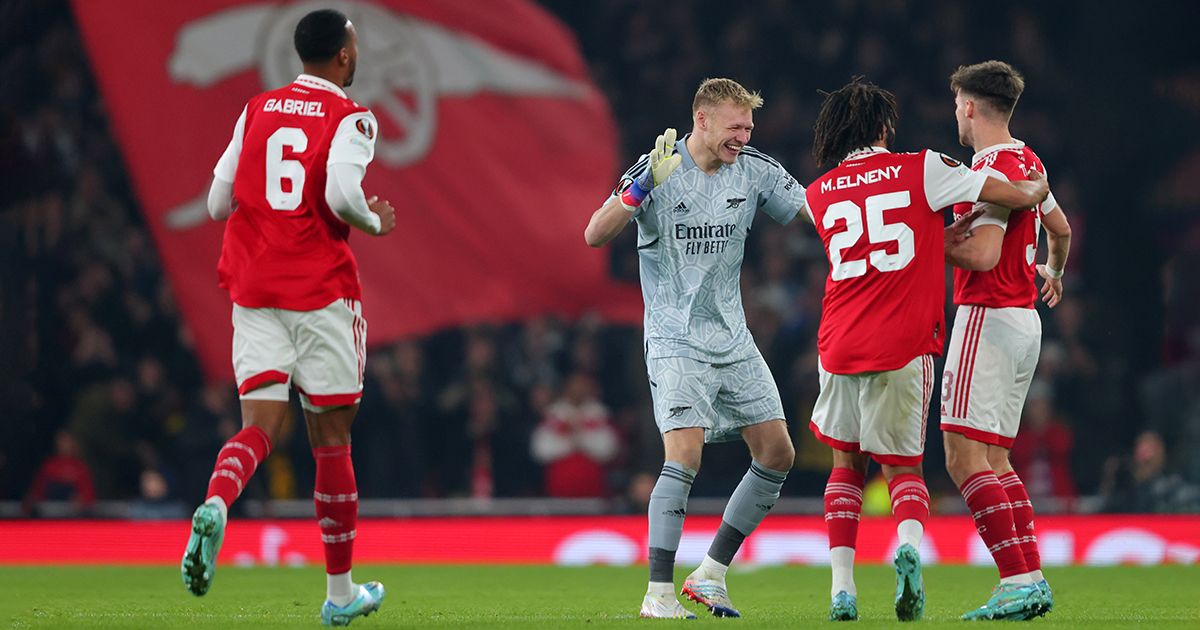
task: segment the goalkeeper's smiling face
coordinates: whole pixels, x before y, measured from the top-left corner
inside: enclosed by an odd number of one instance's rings
[[[697,163],[705,162],[731,164],[735,161],[742,149],[749,141],[754,126],[753,121],[752,109],[726,101],[716,106],[702,108],[695,113],[693,134],[699,141],[705,152],[704,160],[696,159]]]

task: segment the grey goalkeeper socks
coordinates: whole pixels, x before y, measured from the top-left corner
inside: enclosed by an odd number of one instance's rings
[[[675,558],[682,532],[688,497],[694,480],[695,472],[675,462],[666,462],[651,495],[648,508],[649,524],[649,566],[651,582],[672,582]]]
[[[731,496],[723,515],[722,524],[708,552],[709,557],[724,565],[728,566],[747,536],[751,534],[775,504],[780,495],[780,489],[787,476],[787,472],[772,470],[764,467],[756,461],[752,461],[748,471]]]

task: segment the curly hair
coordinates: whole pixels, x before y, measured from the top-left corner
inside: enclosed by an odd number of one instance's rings
[[[886,144],[891,144],[899,117],[895,96],[890,92],[871,83],[861,76],[856,76],[846,85],[834,92],[827,94],[814,127],[813,154],[818,166],[838,164],[851,151],[874,144],[882,134],[886,134]]]

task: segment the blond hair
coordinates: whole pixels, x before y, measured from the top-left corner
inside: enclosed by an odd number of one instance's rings
[[[763,100],[759,92],[750,92],[736,81],[726,78],[709,78],[702,81],[696,92],[691,111],[696,112],[702,108],[719,105],[724,102],[730,102],[736,105],[756,110],[762,106]]]

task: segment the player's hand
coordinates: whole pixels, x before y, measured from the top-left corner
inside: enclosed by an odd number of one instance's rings
[[[654,187],[662,184],[681,163],[682,157],[675,152],[677,133],[674,128],[667,128],[664,133],[657,136],[654,149],[649,153],[649,168],[639,179],[639,184],[644,190],[648,191]]]
[[[950,225],[946,227],[944,232],[945,244],[947,249],[972,237],[971,225],[978,218],[984,214],[984,208],[981,206],[973,208],[962,216],[958,218]]]
[[[1053,308],[1061,301],[1063,290],[1062,278],[1053,276],[1047,269],[1045,264],[1039,264],[1036,268],[1038,273],[1045,281],[1041,292],[1042,300],[1048,307]]]
[[[1027,175],[1027,180],[1036,183],[1036,193],[1038,197],[1038,203],[1044,201],[1049,194],[1050,190],[1047,178],[1044,173],[1036,169],[1030,169]]]
[[[682,157],[675,152],[676,130],[669,128],[656,138],[655,148],[648,154],[648,167],[635,181],[623,180],[620,195],[620,202],[628,212],[636,212],[652,189],[656,186],[663,184],[674,170],[680,165]]]
[[[373,196],[367,200],[368,207],[370,211],[378,216],[380,220],[380,230],[377,235],[381,236],[389,233],[395,228],[396,224],[395,211],[388,201],[380,201],[378,196]]]

